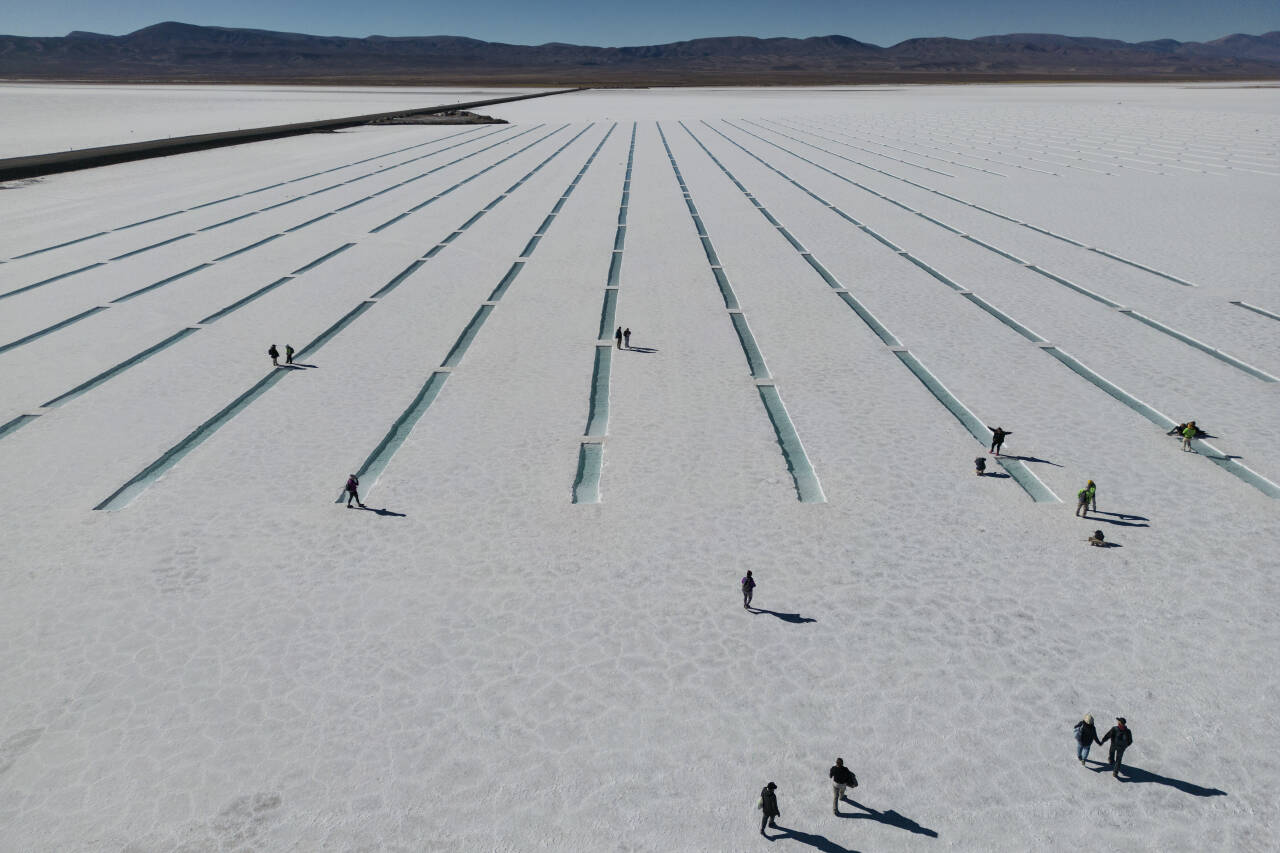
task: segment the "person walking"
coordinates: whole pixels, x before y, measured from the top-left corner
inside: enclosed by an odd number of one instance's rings
[[[619,326],[616,330],[614,335],[616,343],[616,347],[621,350],[622,346],[623,334],[623,329]]]
[[[1084,488],[1077,493],[1078,500],[1077,505],[1076,515],[1082,517],[1086,517],[1091,503],[1094,511],[1096,512],[1096,486],[1093,480],[1089,480]]]
[[[989,452],[999,456],[1005,437],[1013,433],[1004,430],[1000,427],[993,428],[987,427],[993,431],[993,436]]]
[[[765,835],[765,827],[777,828],[774,818],[781,816],[775,792],[777,787],[774,782],[770,782],[761,790],[759,806],[762,812],[762,818],[760,834]]]
[[[1101,746],[1101,741],[1098,740],[1093,718],[1091,714],[1086,713],[1081,720],[1074,726],[1074,732],[1077,745],[1077,757],[1081,764],[1085,764],[1089,754],[1091,746],[1095,744]]]
[[[286,364],[293,365],[293,358],[295,353],[295,349],[290,345],[287,344],[285,349],[286,359]]]
[[[1133,742],[1132,732],[1127,726],[1125,718],[1116,717],[1117,725],[1113,726],[1099,741],[1099,746],[1109,741],[1111,745],[1109,749],[1109,760],[1114,778],[1118,778],[1118,772],[1120,768],[1124,752]]]
[[[267,353],[271,359],[274,366],[279,366],[278,363],[279,352],[276,346],[273,343],[268,349]]]
[[[366,507],[360,500],[358,493],[359,480],[355,474],[350,474],[346,485],[345,489],[348,494],[347,507],[350,508],[353,499],[361,509]]]
[[[743,605],[744,609],[749,609],[756,583],[752,576],[752,572],[748,570],[745,577],[742,577],[741,586],[743,597]]]
[[[623,332],[624,344],[624,348],[630,349],[630,344],[631,330],[627,327]]]
[[[844,764],[842,758],[837,757],[835,765],[830,768],[829,775],[833,785],[833,814],[840,815],[839,802],[844,798],[846,787],[857,787],[857,778]]]
[[[1191,451],[1191,440],[1196,437],[1196,427],[1193,420],[1186,426],[1182,432],[1183,439],[1182,446],[1183,451]]]

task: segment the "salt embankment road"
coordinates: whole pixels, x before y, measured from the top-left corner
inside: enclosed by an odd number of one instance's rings
[[[59,152],[0,159],[0,181],[20,179],[220,147],[287,137],[321,131],[331,131],[392,119],[470,109],[510,102],[580,91],[580,87],[459,103],[262,127],[198,134]]]

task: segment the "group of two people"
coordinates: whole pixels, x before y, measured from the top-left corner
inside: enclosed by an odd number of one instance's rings
[[[844,798],[846,789],[859,786],[856,775],[845,765],[842,758],[836,757],[836,763],[830,769],[828,775],[833,787],[833,813],[839,815],[839,803]],[[757,806],[762,812],[760,833],[764,836],[766,827],[777,828],[775,818],[781,816],[776,794],[777,786],[774,782],[770,782],[762,789]]]
[[[615,339],[617,348],[622,349],[625,341],[625,348],[630,349],[630,344],[631,330],[628,328],[624,329],[620,325],[615,332]]]
[[[267,352],[274,366],[279,366],[278,358],[280,354],[275,344],[271,344]],[[295,352],[294,348],[290,345],[286,345],[286,364],[293,364],[293,359]]]
[[[1087,713],[1073,728],[1077,745],[1077,757],[1083,766],[1087,761],[1091,746],[1096,745],[1101,746],[1106,743],[1110,743],[1108,762],[1112,770],[1112,776],[1117,778],[1124,752],[1133,742],[1133,736],[1124,717],[1116,717],[1116,723],[1100,740],[1097,736],[1097,732],[1092,715]]]

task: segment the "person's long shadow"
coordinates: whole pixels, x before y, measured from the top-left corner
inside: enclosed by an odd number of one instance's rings
[[[821,835],[807,833],[780,825],[775,825],[776,829],[780,830],[783,834],[774,836],[764,836],[772,841],[792,839],[811,846],[824,853],[856,853],[858,852],[842,846]]]
[[[1108,515],[1120,519],[1126,520],[1149,521],[1147,517],[1137,515],[1103,511],[1091,510],[1095,515]]]
[[[1057,463],[1054,463],[1048,460],[1031,456],[1024,456],[1002,455],[1001,458],[1029,462],[1039,463],[1051,465],[1055,467],[1065,467]]]
[[[754,614],[765,614],[772,615],[784,621],[796,624],[811,623],[818,620],[808,617],[803,617],[797,613],[784,613],[756,607],[749,606],[745,609]]]
[[[978,475],[983,477],[998,478],[1010,478],[1010,475],[1006,473],[992,472],[983,472]]]
[[[1214,788],[1206,788],[1186,781],[1160,775],[1134,766],[1122,764],[1118,780],[1127,783],[1157,783],[1169,786],[1182,792],[1200,797],[1227,796],[1227,792]],[[1110,765],[1106,765],[1101,768],[1102,772],[1110,769]]]
[[[1093,510],[1094,515],[1086,516],[1089,520],[1094,520],[1116,526],[1135,527],[1147,528],[1151,526],[1145,520],[1141,521],[1126,521],[1119,518],[1103,518],[1098,516],[1103,514]],[[1140,518],[1135,516],[1134,518]]]
[[[902,815],[893,810],[888,810],[880,812],[844,796],[843,801],[862,810],[866,813],[839,813],[840,817],[851,819],[870,819],[897,828],[934,838],[939,837],[937,832],[922,826],[917,822]]]
[[[366,506],[360,506],[359,509],[373,513],[381,516],[402,517],[406,517],[406,514],[392,511],[384,507],[379,509]]]
[[[658,352],[659,350],[652,348],[632,346],[626,348],[627,351],[643,353],[649,354]]]

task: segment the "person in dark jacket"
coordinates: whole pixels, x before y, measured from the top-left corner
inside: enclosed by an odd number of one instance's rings
[[[756,583],[752,577],[752,573],[749,569],[741,582],[741,587],[743,595],[744,609],[749,609]]]
[[[981,457],[976,457],[974,461],[976,473],[979,476],[984,476],[985,474],[986,465],[985,458]]]
[[[360,508],[366,507],[359,499],[358,491],[359,481],[355,474],[351,474],[346,484],[345,489],[348,494],[347,508],[351,508],[351,501],[354,499]]]
[[[629,327],[623,330],[624,348],[630,349],[630,343],[631,331]]]
[[[285,351],[286,353],[286,364],[293,364],[293,357],[295,353],[295,349],[290,345],[286,345]]]
[[[780,816],[780,812],[775,791],[777,787],[774,782],[769,782],[762,790],[760,796],[760,807],[762,811],[762,820],[760,833],[765,836],[765,827],[777,828],[774,818]]]
[[[830,768],[829,776],[833,784],[833,813],[839,815],[839,802],[844,797],[847,786],[857,787],[856,776],[843,764],[843,759],[838,757],[835,765]]]
[[[279,351],[273,343],[269,348],[267,352],[273,363],[273,366],[278,366]]]
[[[1086,763],[1092,744],[1102,745],[1098,738],[1092,714],[1085,714],[1082,720],[1075,725],[1074,732],[1077,745],[1077,756],[1082,766]]]
[[[616,330],[614,335],[616,343],[616,348],[621,349],[622,348],[623,334],[623,329],[619,326]]]
[[[1113,777],[1117,778],[1125,750],[1132,745],[1133,739],[1132,733],[1123,717],[1116,717],[1117,725],[1112,727],[1099,741],[1099,745],[1110,741],[1109,758]]]
[[[1000,451],[1004,440],[1006,436],[1012,434],[1010,431],[1006,431],[999,427],[993,428],[987,427],[992,430],[993,436],[991,446],[989,452],[1000,456]]]

